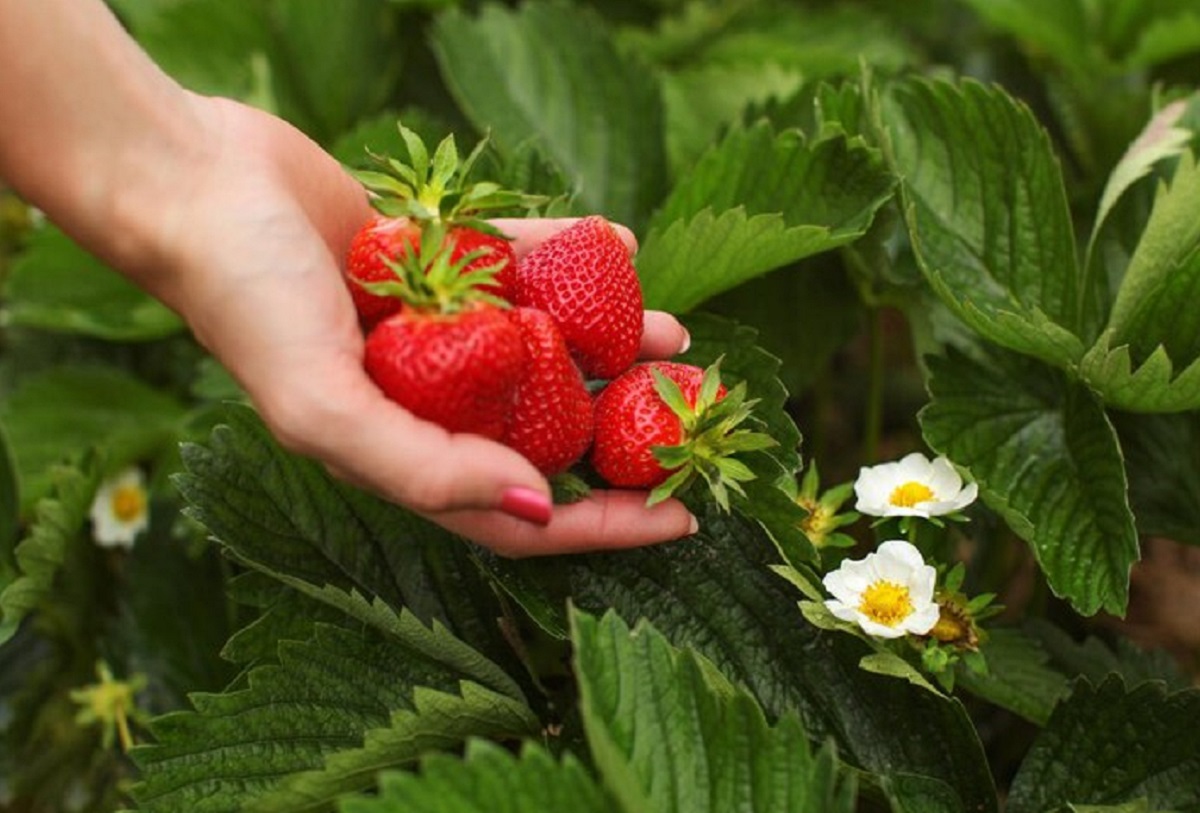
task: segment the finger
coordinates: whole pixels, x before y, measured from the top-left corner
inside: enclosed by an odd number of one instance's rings
[[[686,351],[690,345],[690,336],[682,324],[671,314],[661,311],[647,310],[644,314],[644,325],[639,357],[643,359],[666,359]]]
[[[284,380],[272,382],[271,393],[288,393],[287,397],[264,393],[259,400],[260,411],[276,436],[291,450],[320,460],[339,477],[390,500],[427,514],[468,509],[505,510],[534,519],[539,502],[549,510],[549,487],[542,475],[523,456],[500,444],[475,435],[451,433],[430,422],[419,419],[384,397],[359,369],[340,367],[330,367],[317,377],[320,388]]]
[[[625,549],[667,542],[694,534],[698,528],[696,520],[679,500],[670,499],[651,507],[646,507],[646,491],[597,490],[584,500],[568,505],[555,506],[552,519],[546,527],[539,527],[489,511],[467,511],[431,516],[434,521],[461,535],[474,540],[503,556],[516,558]]]
[[[490,220],[490,223],[512,239],[513,248],[519,259],[546,240],[582,219],[570,216],[570,218],[502,218]],[[622,224],[609,221],[625,244],[631,256],[636,253],[638,246],[636,238],[631,230]]]

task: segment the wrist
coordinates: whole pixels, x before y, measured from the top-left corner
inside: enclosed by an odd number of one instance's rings
[[[83,245],[155,295],[166,281],[161,278],[170,265],[186,202],[198,193],[205,169],[216,161],[217,142],[211,137],[213,126],[206,110],[206,100],[179,88],[169,107],[148,111],[142,127],[108,154],[94,156],[94,164],[104,167],[96,179],[89,212],[81,216],[81,233],[75,236]]]

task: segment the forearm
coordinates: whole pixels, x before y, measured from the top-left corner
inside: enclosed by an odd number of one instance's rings
[[[153,241],[145,231],[153,226],[147,214],[149,203],[184,191],[170,188],[179,175],[172,169],[196,162],[204,148],[197,114],[189,95],[154,65],[100,0],[0,0],[0,75],[5,78],[0,100],[0,177],[87,248],[123,269],[138,266]]]

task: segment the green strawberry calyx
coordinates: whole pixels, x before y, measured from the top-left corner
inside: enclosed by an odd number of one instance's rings
[[[685,489],[698,479],[703,481],[722,510],[730,511],[730,490],[745,497],[741,483],[754,479],[755,473],[736,456],[742,453],[762,450],[777,445],[777,441],[768,434],[750,429],[744,424],[751,418],[757,399],[747,399],[746,381],[739,382],[720,397],[720,358],[705,370],[694,404],[690,404],[678,384],[657,369],[652,370],[656,392],[679,419],[682,427],[682,441],[677,445],[652,447],[652,453],[664,469],[672,472],[668,478],[650,492],[646,505],[653,505]]]
[[[461,159],[453,134],[446,136],[431,154],[418,134],[398,122],[397,126],[408,153],[408,163],[393,157],[369,153],[372,160],[380,167],[376,170],[350,170],[371,195],[371,203],[378,212],[389,217],[406,217],[419,223],[438,222],[470,227],[490,235],[503,236],[498,229],[483,219],[483,215],[505,211],[530,210],[544,203],[543,197],[506,189],[491,181],[470,183],[468,179],[487,144],[487,137],[482,138],[465,159]]]
[[[356,281],[362,288],[375,295],[399,298],[407,307],[426,312],[449,314],[457,313],[476,303],[487,303],[500,308],[510,308],[509,302],[491,292],[497,275],[507,264],[505,259],[464,271],[469,265],[487,255],[487,248],[476,249],[452,260],[455,243],[443,222],[427,222],[422,224],[418,248],[414,252],[411,244],[396,259],[384,258],[384,262],[395,275],[395,279],[374,282]]]

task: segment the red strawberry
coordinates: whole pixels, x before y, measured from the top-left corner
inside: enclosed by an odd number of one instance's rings
[[[411,218],[375,215],[355,234],[348,252],[345,272],[349,289],[364,329],[368,330],[383,319],[399,310],[402,302],[394,296],[373,293],[360,284],[396,281],[396,274],[390,263],[399,262],[405,253],[420,251],[420,224]],[[494,283],[485,289],[506,301],[511,301],[515,278],[516,258],[509,240],[499,235],[487,234],[466,226],[450,228],[446,240],[454,242],[449,260],[456,262],[472,252],[481,252],[477,258],[463,266],[463,272],[500,264]]]
[[[636,365],[611,382],[596,396],[594,414],[594,437],[591,460],[597,474],[614,487],[654,489],[647,500],[651,505],[688,486],[698,475],[704,479],[720,505],[728,510],[728,487],[741,493],[740,483],[755,477],[745,465],[730,457],[736,452],[767,448],[775,442],[768,436],[739,427],[749,416],[754,402],[746,402],[744,382],[728,392],[720,382],[718,363],[705,370],[685,363],[659,361]]]
[[[417,416],[438,423],[449,431],[474,433],[496,440],[504,433],[507,417],[528,359],[520,329],[481,290],[480,284],[491,280],[487,272],[462,273],[469,259],[451,260],[452,248],[446,244],[443,228],[432,224],[422,233],[418,253],[407,252],[392,268],[396,280],[377,284],[382,293],[388,288],[405,302],[403,308],[374,327],[366,338],[363,364],[366,371],[385,394]]]
[[[580,220],[540,245],[518,263],[513,303],[546,311],[555,319],[577,363],[587,377],[611,379],[627,369],[636,359],[642,336],[643,302],[639,280],[627,248],[611,224],[602,217],[592,216]]]
[[[481,141],[466,159],[460,160],[453,136],[442,139],[432,157],[418,134],[398,123],[399,132],[407,151],[408,163],[384,156],[372,156],[380,170],[354,173],[371,195],[372,204],[381,213],[365,224],[353,240],[346,258],[346,278],[365,329],[396,310],[396,306],[360,285],[396,280],[388,262],[399,262],[403,253],[417,253],[420,232],[433,224],[441,228],[455,247],[450,259],[456,261],[478,250],[482,255],[464,267],[464,273],[486,266],[500,266],[489,292],[506,301],[511,299],[516,260],[508,239],[483,219],[486,214],[538,205],[543,199],[503,189],[494,183],[471,183],[467,180],[486,143]]]
[[[519,307],[508,311],[509,318],[520,330],[529,360],[523,377],[518,385],[514,405],[501,441],[523,455],[546,476],[562,473],[583,457],[592,439],[592,399],[580,372],[573,361],[562,336],[551,317],[543,311]]]
[[[472,433],[499,440],[504,433],[508,414],[526,365],[526,353],[520,332],[501,309],[486,303],[473,303],[452,315],[407,308],[383,321],[367,336],[363,367],[386,395],[419,417],[437,423],[452,432]]]

